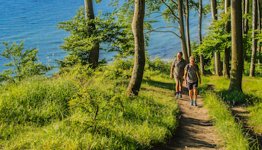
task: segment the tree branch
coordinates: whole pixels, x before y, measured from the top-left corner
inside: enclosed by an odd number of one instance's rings
[[[170,11],[174,17],[178,20],[180,20],[178,16],[177,16],[173,10],[165,1],[166,0],[161,0],[164,4]],[[173,2],[174,2],[174,1],[173,0]]]

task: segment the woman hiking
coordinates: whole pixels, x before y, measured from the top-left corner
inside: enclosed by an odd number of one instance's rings
[[[188,90],[189,90],[189,94],[191,105],[192,106],[197,106],[197,101],[198,89],[197,91],[198,83],[202,84],[201,83],[201,78],[199,69],[197,65],[196,63],[195,65],[195,59],[192,55],[190,58],[190,63],[185,67],[185,71],[184,78],[187,84]]]

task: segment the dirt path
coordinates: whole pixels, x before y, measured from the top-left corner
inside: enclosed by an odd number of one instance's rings
[[[198,150],[205,149],[221,149],[223,148],[219,148],[218,143],[220,142],[219,139],[210,119],[209,118],[207,109],[203,107],[203,102],[201,96],[198,100],[198,107],[194,107],[190,106],[189,100],[188,96],[183,95],[183,98],[179,100],[178,101],[181,113],[180,120],[179,119],[180,124],[177,130],[176,129],[175,137],[169,141],[166,146],[155,148],[153,149],[158,150],[174,150],[172,149],[179,150],[184,150],[182,149],[189,150],[194,149]]]

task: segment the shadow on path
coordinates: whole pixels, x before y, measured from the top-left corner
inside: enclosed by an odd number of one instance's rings
[[[198,101],[199,106],[198,107],[194,107],[190,106],[189,100],[188,96],[184,95],[183,94],[183,98],[178,100],[178,102],[180,109],[181,114],[179,120],[180,123],[173,138],[168,141],[166,145],[164,145],[153,148],[154,150],[158,150],[189,149],[220,149],[217,144],[220,142],[211,120],[209,118],[207,110],[203,107],[203,102],[201,96]]]

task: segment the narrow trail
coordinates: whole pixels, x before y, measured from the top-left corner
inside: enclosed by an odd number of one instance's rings
[[[183,98],[178,100],[178,102],[180,109],[181,115],[179,121],[180,123],[178,129],[177,129],[174,137],[169,141],[168,141],[167,145],[161,146],[163,147],[153,148],[156,150],[189,150],[194,149],[199,150],[204,149],[202,150],[211,149],[220,149],[218,143],[220,143],[220,141],[215,129],[208,115],[208,113],[207,109],[203,107],[203,101],[202,97],[198,97],[198,107],[196,107],[190,106],[189,99],[188,95],[183,95]]]

